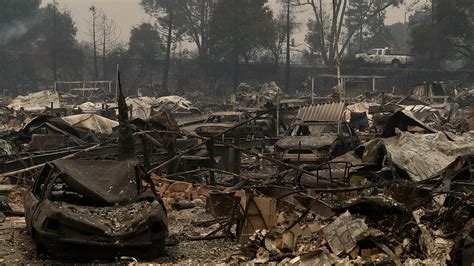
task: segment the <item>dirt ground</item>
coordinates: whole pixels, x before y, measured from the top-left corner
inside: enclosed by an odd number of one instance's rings
[[[202,207],[196,207],[192,209],[177,211],[168,210],[170,235],[167,242],[166,253],[163,257],[159,257],[152,261],[142,261],[138,259],[136,261],[140,263],[157,263],[161,264],[190,263],[216,263],[225,262],[231,255],[239,252],[239,246],[237,242],[223,239],[192,241],[189,237],[203,236],[215,229],[216,224],[205,228],[194,223],[212,220],[212,216]],[[50,256],[44,256],[40,257],[36,255],[35,245],[28,234],[24,218],[20,217],[7,217],[6,221],[0,224],[0,264],[24,264],[61,263]],[[135,262],[135,258],[123,258],[110,262]],[[17,203],[14,208],[17,209],[21,206]]]

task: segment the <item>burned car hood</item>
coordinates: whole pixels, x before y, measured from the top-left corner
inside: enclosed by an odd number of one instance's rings
[[[61,172],[61,177],[68,186],[75,191],[95,201],[98,205],[108,206],[128,204],[134,201],[138,195],[136,174],[135,171],[135,165],[129,162],[123,161],[100,161],[78,160],[61,160],[52,162]]]
[[[196,130],[198,132],[208,132],[206,131],[213,132],[220,131],[224,130],[229,129],[238,124],[236,123],[207,123],[199,126]]]
[[[301,141],[301,147],[304,148],[316,149],[322,147],[331,145],[337,140],[338,136],[334,134],[329,134],[321,133],[321,134],[310,136],[286,136],[280,139],[276,144],[277,147],[285,149],[294,148],[298,148]]]
[[[157,213],[163,213],[161,204],[157,201],[150,202],[148,201],[142,201],[123,206],[102,207],[80,206],[59,202],[51,202],[52,206],[61,212],[62,217],[70,221],[85,225],[89,225],[91,229],[96,228],[100,230],[107,235],[113,237],[118,237],[133,233],[141,224],[145,224],[149,218]]]

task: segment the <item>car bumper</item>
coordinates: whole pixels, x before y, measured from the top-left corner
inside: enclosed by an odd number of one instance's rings
[[[310,154],[299,154],[301,155],[295,154],[284,154],[283,157],[283,161],[285,161],[293,163],[299,163],[297,162],[306,163],[322,163],[328,160],[327,156]]]
[[[130,243],[118,242],[110,242],[76,239],[70,239],[47,235],[38,235],[36,240],[41,245],[48,250],[55,256],[61,259],[81,261],[100,260],[112,260],[117,257],[126,256],[141,258],[154,258],[163,255],[165,244],[165,238],[153,242],[147,241]]]

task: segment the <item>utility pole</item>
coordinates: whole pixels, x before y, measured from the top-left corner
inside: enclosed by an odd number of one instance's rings
[[[435,23],[435,0],[431,0],[431,20],[432,38],[430,48],[430,60],[433,64],[434,58],[434,46],[437,40],[436,41],[435,29],[434,31]]]
[[[233,50],[234,48],[233,55],[233,94],[236,95],[238,86],[239,86],[240,80],[239,53],[240,55],[240,39],[239,24],[239,20],[240,10],[238,0],[233,0],[233,5],[235,9],[234,11],[233,26],[233,30],[232,28],[233,34],[234,43]]]
[[[96,8],[93,4],[89,9],[91,11],[92,17],[92,39],[94,58],[94,69],[95,79],[97,82],[98,78],[98,72],[97,53],[97,49],[96,28],[97,20],[96,22],[97,17]]]
[[[406,6],[405,5],[404,22],[404,52],[408,52],[406,47],[409,45],[407,45],[408,41],[408,30],[407,19],[408,7]]]
[[[52,61],[53,77],[54,81],[57,81],[58,80],[57,75],[57,70],[56,51],[56,32],[57,24],[56,26],[57,20],[57,13],[56,15],[57,9],[57,4],[56,0],[53,0],[53,35],[52,54]]]
[[[291,9],[290,11],[291,0],[287,0],[287,40],[286,59],[286,63],[285,82],[285,92],[289,94],[290,86],[290,63],[291,65],[290,56],[290,32],[291,34],[290,26],[291,28],[290,21],[290,15]]]
[[[103,30],[102,35],[103,33],[102,55],[103,73],[103,80],[106,80],[106,48],[107,34],[106,32],[107,18],[104,12],[102,19],[102,24]]]

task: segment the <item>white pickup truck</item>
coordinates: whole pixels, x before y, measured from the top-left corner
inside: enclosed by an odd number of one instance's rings
[[[394,53],[391,49],[387,48],[376,48],[378,49],[373,49],[366,53],[356,54],[355,58],[357,63],[362,64],[378,64],[393,65],[394,67],[398,67],[411,64],[413,60],[411,56]]]

